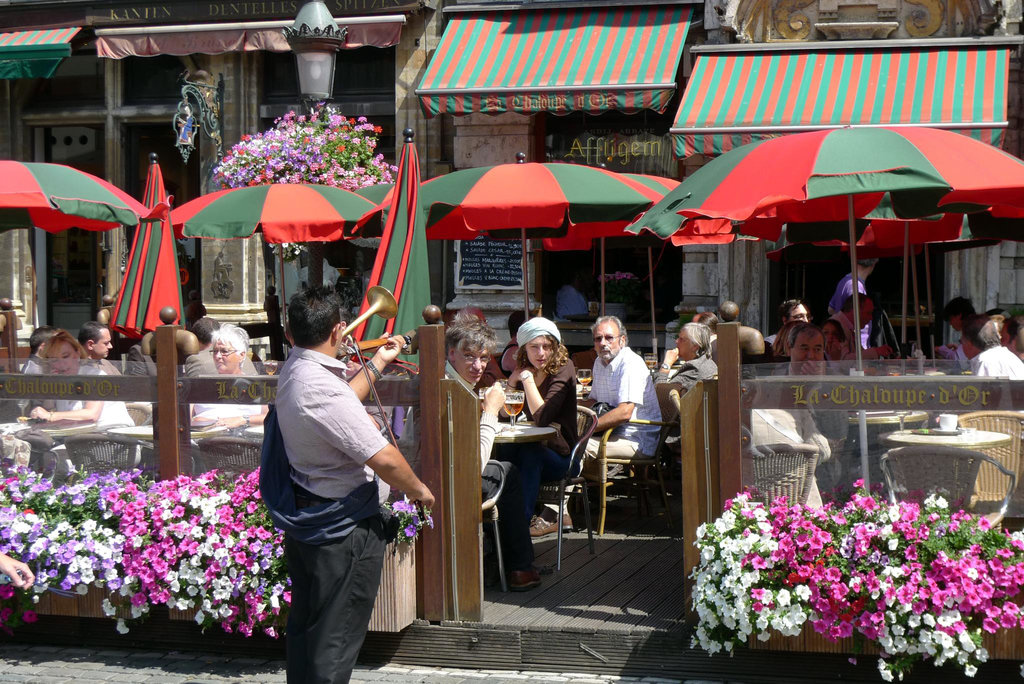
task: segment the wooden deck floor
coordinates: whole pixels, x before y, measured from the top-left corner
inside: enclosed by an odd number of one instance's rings
[[[678,508],[674,506],[674,526],[669,528],[667,518],[660,506],[654,505],[653,517],[640,517],[633,501],[623,499],[611,502],[605,535],[595,537],[595,555],[589,554],[586,531],[577,531],[564,535],[561,572],[555,572],[557,543],[555,534],[534,541],[536,566],[542,570],[542,586],[531,591],[503,593],[498,587],[486,589],[482,625],[521,629],[630,632],[671,631],[679,626],[684,612],[683,597],[682,543]]]

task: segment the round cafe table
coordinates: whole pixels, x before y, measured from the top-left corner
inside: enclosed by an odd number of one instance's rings
[[[509,424],[502,424],[500,430],[496,435],[494,440],[494,444],[541,442],[555,435],[556,429],[552,427],[541,427],[530,425],[518,425],[513,429]]]
[[[913,446],[917,445],[932,446],[947,446],[970,449],[980,449],[1003,446],[1011,443],[1011,436],[1002,433],[977,430],[959,430],[955,435],[932,429],[927,430],[909,430],[899,431],[882,435],[882,440],[891,446]]]
[[[900,425],[900,415],[895,411],[866,411],[865,421],[867,425],[877,426],[884,425]],[[928,417],[927,413],[923,411],[909,411],[903,414],[903,425],[914,425],[926,422]],[[859,421],[857,412],[850,413],[849,422],[856,425]]]

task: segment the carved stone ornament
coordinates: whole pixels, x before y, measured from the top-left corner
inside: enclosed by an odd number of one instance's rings
[[[734,33],[738,42],[752,43],[763,42],[976,36],[1005,32],[1007,25],[1019,22],[1019,17],[1005,17],[1004,0],[709,0],[708,5],[723,30]]]

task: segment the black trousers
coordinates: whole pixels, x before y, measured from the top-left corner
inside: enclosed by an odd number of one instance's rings
[[[320,546],[305,544],[285,535],[285,552],[292,583],[291,605],[287,623],[286,643],[288,684],[347,684],[365,636],[379,586],[385,546],[380,516],[374,516],[359,523],[353,531],[340,541]]]
[[[519,472],[515,465],[506,464],[508,471],[502,493],[497,503],[498,511],[498,523],[502,545],[503,560],[507,571],[525,570],[532,567],[534,556],[532,541],[529,531],[528,521],[525,516],[523,490]],[[499,466],[492,461],[487,463],[482,473],[481,482],[483,498],[489,500],[498,489],[501,475]]]

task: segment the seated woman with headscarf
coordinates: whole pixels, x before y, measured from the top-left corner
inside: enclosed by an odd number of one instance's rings
[[[524,412],[539,427],[558,425],[557,437],[545,443],[503,444],[497,450],[495,459],[514,463],[520,471],[527,517],[532,517],[541,482],[560,480],[568,470],[571,450],[577,440],[576,383],[576,370],[561,339],[560,333],[554,322],[542,317],[534,317],[519,327],[516,338],[519,346],[516,370],[512,373],[508,382],[509,389],[522,389],[525,395]],[[566,514],[565,525],[571,527],[571,521]]]
[[[30,417],[51,422],[62,421],[95,422],[97,431],[104,431],[112,428],[134,426],[123,401],[54,400],[32,409]],[[99,366],[81,364],[87,355],[77,340],[65,330],[60,330],[41,348],[40,355],[43,361],[44,372],[56,375],[107,375]]]
[[[192,405],[192,422],[198,426],[218,425],[230,428],[245,427],[262,424],[268,411],[268,406],[264,404],[199,403]],[[235,325],[225,324],[213,333],[211,351],[215,366],[219,375],[242,376],[242,361],[247,357],[249,349],[249,337],[245,330]]]

